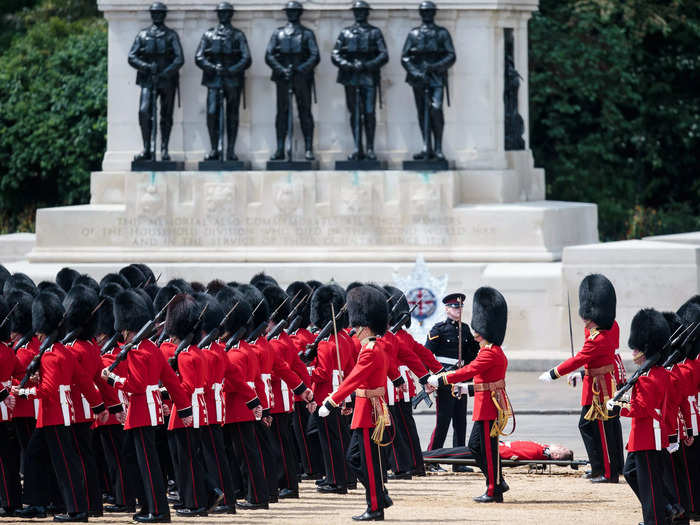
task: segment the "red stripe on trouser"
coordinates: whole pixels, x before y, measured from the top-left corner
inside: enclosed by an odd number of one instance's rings
[[[71,429],[71,433],[73,437],[77,454],[80,460],[81,466],[83,473],[85,484],[85,490],[87,506],[89,511],[91,511],[91,504],[89,495],[88,484],[88,479],[84,461],[81,449],[78,442],[76,434],[73,427]]]
[[[284,468],[285,478],[287,488],[290,488],[291,482],[288,471],[287,467],[285,450],[280,431],[280,422],[278,419],[276,422],[276,431],[278,438],[281,453],[282,457],[282,463]]]
[[[58,433],[56,428],[54,428],[55,437],[60,449],[66,472],[69,483],[70,483],[72,496],[73,496],[74,508],[77,512],[79,510],[78,508],[77,501],[74,489],[74,486],[69,467],[63,448],[61,441],[59,438]]]
[[[306,459],[308,463],[308,474],[312,474],[313,472],[310,454],[305,435],[305,431],[301,417],[300,411],[296,411],[297,415],[297,418],[299,422],[299,428],[300,432],[304,445],[306,455]]]
[[[341,454],[343,470],[345,477],[345,482],[347,483],[349,479],[349,475],[348,471],[347,462],[345,459],[345,454],[346,448],[343,439],[343,434],[341,426],[341,419],[340,415],[337,419],[337,428],[340,441],[341,445],[342,454]]]
[[[218,476],[221,489],[224,489],[224,483],[218,453],[213,434],[212,426],[206,426],[206,428],[209,433],[211,444],[215,459],[216,463]],[[225,493],[224,496],[224,503],[228,504],[229,495]]]
[[[187,441],[188,453],[188,457],[190,469],[191,477],[193,498],[195,506],[195,508],[199,508],[199,504],[197,500],[197,488],[194,471],[193,464],[193,456],[191,444],[190,433],[189,429],[185,429],[185,434]]]
[[[267,477],[268,477],[266,472],[265,463],[262,450],[256,430],[254,430],[254,433],[259,454],[262,468],[263,475],[267,481]]]
[[[676,494],[677,503],[680,504],[680,494],[677,476],[677,470],[673,460],[673,458],[669,458],[672,472],[672,476],[675,490]]]
[[[691,479],[690,479],[685,446],[681,444],[681,448],[683,455],[683,460],[685,468],[685,472],[687,483],[689,497],[690,509],[685,510],[691,511],[695,511],[695,506],[693,496],[693,488]]]
[[[402,409],[399,406],[399,412],[401,416],[404,427],[406,431],[407,439],[411,450],[413,465],[416,466],[417,464],[416,454],[415,452],[414,445],[411,433],[409,427]]]
[[[253,472],[251,468],[248,456],[243,439],[242,433],[239,425],[236,425],[239,434],[239,438],[240,448],[242,451],[245,458],[246,464],[248,471],[248,478],[250,481],[253,492],[253,495],[256,503],[259,502],[255,485],[254,479]]]
[[[119,473],[120,484],[122,493],[122,504],[126,504],[125,486],[123,476],[121,462],[118,451],[114,442],[112,433],[110,428],[107,432],[110,439],[110,442],[112,446]]]
[[[144,457],[145,459],[149,477],[149,483],[150,485],[155,514],[160,514],[157,504],[157,499],[155,493],[154,486],[150,464],[149,457],[145,445],[142,428],[139,428],[138,430],[141,441]]]
[[[611,479],[611,468],[606,436],[604,424],[602,420],[598,420],[599,433],[601,444],[603,456],[605,473],[605,478]]]
[[[333,458],[332,448],[331,447],[329,431],[327,422],[327,418],[325,418],[324,423],[326,430],[326,434],[328,449],[328,453],[330,460],[333,483],[336,484],[337,482],[334,465]]]
[[[647,464],[648,476],[650,487],[652,500],[652,504],[654,512],[654,522],[657,523],[656,515],[656,511],[654,491],[654,486],[652,474],[648,454],[649,453],[645,451],[643,454]]]
[[[493,497],[495,488],[495,479],[492,450],[490,438],[490,421],[482,421],[482,423],[484,434],[483,436],[487,467],[488,477],[488,482],[487,495]]]
[[[368,489],[370,493],[371,509],[373,511],[379,510],[376,488],[374,466],[371,444],[369,436],[369,428],[362,428],[363,436],[364,453],[368,476]]]
[[[0,469],[2,470],[3,486],[5,493],[5,500],[8,507],[11,507],[13,502],[10,501],[8,488],[7,485],[6,473],[5,472],[4,463],[1,457],[0,458]]]

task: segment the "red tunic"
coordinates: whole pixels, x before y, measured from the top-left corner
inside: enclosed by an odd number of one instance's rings
[[[92,388],[97,387],[107,408],[118,405],[120,401],[115,391],[101,378],[101,373],[104,366],[100,354],[100,349],[93,341],[77,340],[65,347],[72,355],[83,372],[92,381]],[[71,387],[71,397],[75,415],[75,423],[89,422],[94,420],[91,408],[85,394],[75,382]]]
[[[293,334],[289,334],[290,339],[296,350],[297,354],[297,359],[300,352],[306,349],[306,345],[311,343],[315,340],[315,336],[310,331],[305,328],[298,328]],[[311,387],[311,374],[313,367],[309,365],[304,365],[306,369],[307,373],[303,378],[307,386]],[[294,400],[296,401],[304,401],[301,397],[295,395]],[[292,367],[293,370],[298,370],[294,367]],[[300,358],[298,362],[301,362]]]
[[[669,416],[668,411],[668,398],[666,394],[671,388],[670,376],[666,370],[660,367],[653,367],[647,374],[640,376],[633,387],[629,406],[621,409],[620,416],[632,418],[629,438],[626,449],[630,452],[649,450],[661,450],[669,445],[667,426],[665,422]]]
[[[17,358],[11,347],[0,341],[0,391],[5,398],[9,395],[9,391],[11,386],[13,374],[17,365]],[[0,401],[0,423],[12,420],[12,410],[6,405],[4,401]]]
[[[506,441],[504,442],[499,442],[499,454],[501,459],[514,460],[547,460],[551,458],[545,452],[549,446],[531,441]]]
[[[605,373],[600,377],[599,394],[599,402],[604,406],[607,397],[611,398],[615,391],[615,351],[619,346],[619,325],[615,322],[610,330],[593,330],[587,338],[582,349],[574,356],[563,362],[554,369],[558,376],[563,376],[580,368],[584,367],[587,372],[583,379],[581,406],[591,405],[593,400],[593,379],[588,371],[610,367],[610,371]]]
[[[268,406],[264,408],[266,416],[269,412],[280,413],[284,412],[284,403],[280,391],[276,397],[273,387],[273,380],[282,380],[293,388],[299,387],[302,381],[290,368],[284,356],[280,355],[267,340],[265,336],[260,336],[252,346],[260,362],[261,372],[261,378],[265,386],[268,400]]]
[[[336,349],[335,337],[331,335],[328,339],[321,341],[318,346],[317,356],[312,363],[314,368],[311,374],[313,385],[314,398],[319,402],[325,399],[330,393],[338,388],[341,383],[340,377],[348,377],[355,365],[353,358],[353,351],[352,344],[349,339],[342,337],[340,333],[338,335],[338,346]],[[338,354],[340,357],[340,369],[338,365]]]
[[[296,392],[300,394],[306,389],[306,382],[310,383],[308,371],[299,358],[295,347],[291,339],[286,333],[282,332],[278,337],[268,341],[275,353],[277,358],[281,357],[291,373],[292,373],[301,380],[295,384],[289,384],[276,373],[272,377],[272,389],[274,402],[271,413],[285,413],[293,411],[294,396]]]
[[[387,394],[389,404],[394,406],[395,402],[404,401],[410,401],[415,395],[415,384],[408,372],[410,370],[420,378],[429,375],[418,356],[413,351],[410,346],[405,344],[395,335],[387,331],[384,336],[381,337],[381,341],[385,343],[385,348],[389,357],[390,370],[397,369],[399,373],[406,383],[408,387],[407,391],[402,393],[396,390],[391,380],[387,377]]]
[[[23,379],[27,368],[33,358],[38,352],[40,344],[36,336],[31,339],[29,343],[16,351],[17,362],[13,377],[15,379],[14,383],[17,384]],[[23,417],[36,418],[38,415],[39,399],[31,399],[17,398],[13,416],[15,418]],[[37,384],[30,380],[26,386],[31,387]]]
[[[466,381],[473,378],[475,387],[473,417],[473,421],[496,420],[498,411],[493,401],[489,390],[477,391],[475,385],[487,383],[494,383],[505,379],[508,361],[500,346],[488,345],[481,348],[476,358],[467,365],[455,371],[446,374],[447,383],[452,384]]]
[[[115,395],[122,407],[122,410],[126,410],[128,400],[125,392],[105,383],[105,388],[110,389],[112,393],[110,394],[109,399],[114,399]],[[105,368],[109,367],[115,360],[120,350],[118,345],[109,352],[101,356],[102,367]],[[109,417],[106,422],[102,423],[96,420],[95,426],[121,425],[113,412],[115,407],[107,407],[111,408]],[[113,372],[118,376],[123,377],[127,374],[128,367],[125,361],[122,361]]]
[[[340,404],[357,389],[364,389],[371,390],[379,388],[385,388],[387,375],[389,370],[389,358],[385,350],[377,344],[375,339],[371,337],[363,340],[361,350],[356,364],[349,375],[345,378],[337,390],[332,394],[331,398],[335,404]],[[372,428],[375,424],[375,416],[370,398],[356,396],[351,428]]]
[[[259,360],[253,349],[246,342],[240,342],[238,346],[231,349],[226,354],[228,365],[224,379],[225,404],[226,408],[225,417],[225,423],[235,423],[255,420],[252,409],[259,405],[264,405],[265,387],[261,380]]]
[[[442,370],[442,366],[431,351],[414,339],[410,333],[403,329],[402,329],[397,332],[396,336],[402,344],[409,348],[418,356],[425,368],[429,369],[434,375]]]
[[[188,397],[182,404],[174,403],[173,410],[176,411],[191,406],[193,419],[193,429],[208,425],[208,413],[205,398],[205,391],[207,379],[206,363],[201,350],[193,345],[192,345],[178,353],[177,372],[182,386]],[[166,360],[174,357],[176,349],[178,345],[167,340],[160,346]],[[174,412],[169,419],[168,430],[184,428],[181,418]]]
[[[225,420],[225,396],[223,390],[224,379],[229,364],[224,345],[215,340],[206,348],[202,349],[202,355],[206,364],[207,376],[207,380],[205,388],[205,398],[209,424],[224,424]]]

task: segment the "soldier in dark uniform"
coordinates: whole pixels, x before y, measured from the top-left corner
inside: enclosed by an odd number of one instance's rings
[[[364,158],[375,161],[374,142],[376,123],[375,109],[377,89],[380,88],[380,68],[390,60],[381,30],[367,23],[370,7],[364,0],[357,0],[351,5],[356,24],[344,28],[339,35],[332,53],[332,61],[339,69],[337,82],[345,86],[346,104],[350,114],[350,123],[355,143],[355,150],[348,159],[357,160]],[[366,141],[366,156],[363,151],[361,122],[364,121],[364,129]]]
[[[320,60],[319,50],[313,31],[301,25],[300,20],[303,8],[299,2],[292,0],[287,3],[284,9],[288,20],[287,24],[276,29],[267,46],[265,59],[272,72],[271,80],[277,84],[277,111],[275,124],[277,148],[270,160],[283,160],[285,139],[288,128],[288,111],[292,111],[289,102],[289,89],[293,91],[297,104],[301,127],[305,142],[305,160],[313,160],[313,139],[314,123],[311,109],[314,69]]]
[[[459,340],[458,327],[462,313],[462,307],[466,296],[461,293],[453,293],[443,297],[447,319],[434,325],[429,334],[425,346],[434,353],[435,357],[443,366],[445,370],[454,370],[471,362],[476,356],[480,347],[473,337],[469,327],[466,323],[461,322],[462,338],[462,363],[458,365],[458,350]],[[452,386],[440,386],[437,391],[436,416],[436,425],[432,435],[428,450],[442,448],[451,422],[453,426],[453,447],[464,446],[466,437],[466,417],[468,396],[454,397],[452,391]],[[463,471],[459,468],[452,468],[456,471]]]
[[[443,101],[443,92],[447,87],[447,70],[454,64],[456,57],[450,34],[445,28],[435,24],[436,5],[431,0],[420,2],[419,11],[423,23],[409,32],[402,51],[402,64],[407,72],[406,80],[413,88],[418,117],[425,144],[423,151],[414,155],[414,159],[426,159],[433,158],[444,160],[442,149],[442,138],[444,126]],[[429,104],[429,121],[427,125],[429,136],[425,136],[425,103]],[[430,150],[431,135],[435,146]]]
[[[217,148],[219,138],[219,110],[221,106],[220,93],[222,93],[226,104],[226,133],[228,137],[226,160],[238,160],[234,151],[238,128],[241,94],[244,88],[244,71],[251,66],[251,57],[246,38],[243,32],[233,27],[231,21],[234,9],[229,2],[221,2],[216,9],[219,25],[206,31],[203,35],[195,55],[195,63],[203,70],[202,85],[207,86],[207,125],[211,146],[211,151],[204,160],[221,160]]]
[[[182,48],[177,33],[163,24],[167,13],[167,7],[162,2],[154,2],[149,9],[153,23],[151,27],[140,30],[129,52],[128,61],[131,66],[138,70],[136,82],[141,86],[139,109],[139,120],[144,146],[143,152],[135,157],[135,160],[155,159],[155,152],[151,150],[150,144],[153,89],[157,91],[156,95],[160,98],[161,144],[162,161],[170,160],[168,144],[173,122],[173,115],[175,95],[179,84],[179,70],[184,63]]]

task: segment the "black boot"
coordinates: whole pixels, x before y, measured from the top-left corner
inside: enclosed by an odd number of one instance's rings
[[[431,122],[433,131],[434,143],[434,149],[433,154],[436,159],[441,160],[445,159],[442,149],[442,139],[444,127],[444,116],[442,110],[440,109],[431,108]]]
[[[285,154],[284,149],[285,145],[285,141],[284,137],[280,138],[278,135],[277,142],[277,148],[273,155],[270,158],[270,160],[285,160]]]
[[[238,121],[233,119],[229,117],[227,121],[227,141],[226,160],[236,161],[239,159],[235,153],[235,145],[237,137],[238,125]]]
[[[210,141],[211,149],[209,154],[205,156],[205,161],[219,160],[218,143],[219,136],[218,125],[218,114],[207,114],[207,125]]]
[[[368,509],[362,514],[357,516],[353,516],[351,520],[358,521],[384,521],[384,513],[382,508],[376,511],[372,511]]]
[[[374,145],[376,125],[376,118],[374,113],[366,113],[364,116],[364,123],[366,142],[366,152],[365,157],[369,160],[376,160],[376,155],[374,151]]]
[[[309,161],[316,160],[313,152],[313,135],[307,135],[304,137],[305,145],[305,159]]]
[[[162,131],[161,140],[161,161],[170,161],[171,159],[169,152],[169,141],[170,135],[172,128],[172,122],[163,122],[161,125],[161,133]]]

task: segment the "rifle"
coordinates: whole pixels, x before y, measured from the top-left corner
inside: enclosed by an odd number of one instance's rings
[[[163,308],[158,312],[154,318],[146,323],[134,336],[131,341],[125,343],[120,352],[117,356],[114,361],[109,367],[109,372],[113,372],[121,362],[125,360],[130,350],[142,342],[142,341],[150,336],[153,329],[158,321],[166,312],[167,308],[175,298],[174,295]]]
[[[248,319],[245,324],[236,331],[227,341],[225,346],[225,350],[227,351],[239,342],[245,335],[248,326],[252,320],[256,311],[262,304],[264,300],[263,298],[256,306],[251,313]]]
[[[408,312],[403,315],[395,325],[391,327],[389,331],[393,334],[396,334],[405,324],[410,318],[413,312],[422,301],[422,299],[413,305]]]
[[[223,76],[221,73],[217,73],[219,80],[219,88],[217,89],[219,100],[219,123],[218,121],[219,134],[217,144],[217,148],[219,155],[219,159],[222,163],[224,160],[224,133],[225,127],[224,123],[225,115],[224,101]]]
[[[178,358],[180,353],[191,345],[194,337],[201,329],[201,327],[203,316],[209,305],[205,305],[191,331],[181,340],[176,349],[173,357],[169,358],[169,363],[174,371],[178,372]]]
[[[100,350],[100,355],[104,355],[110,352],[117,344],[121,336],[121,332],[115,332],[110,338],[102,347]]]
[[[665,368],[670,366],[676,362],[680,358],[683,353],[683,349],[689,345],[694,343],[698,336],[698,329],[700,326],[700,322],[694,322],[689,326],[694,326],[693,330],[689,333],[685,339],[679,346],[665,361],[662,366]]]
[[[272,339],[278,335],[287,327],[289,323],[292,318],[296,319],[295,315],[299,308],[305,301],[308,296],[308,293],[305,297],[296,304],[288,316],[284,319],[278,322],[268,334],[267,337],[268,341]],[[300,289],[292,299],[292,303],[301,291]]]
[[[333,319],[329,320],[323,328],[318,333],[314,342],[307,345],[306,349],[299,352],[300,359],[305,362],[311,362],[316,356],[318,345],[330,334],[334,321],[343,315],[347,308],[347,304],[344,304]]]
[[[648,372],[652,367],[656,365],[663,355],[671,348],[678,348],[682,340],[684,340],[687,334],[692,333],[691,328],[695,325],[691,324],[686,327],[682,325],[678,327],[670,337],[660,352],[654,354],[651,358],[647,359],[617,392],[611,401],[615,402],[619,402],[623,395],[632,388],[639,378]]]
[[[27,367],[25,374],[21,381],[20,380],[19,388],[24,388],[33,374],[39,370],[41,359],[46,351],[56,342],[59,337],[60,329],[66,317],[64,316],[52,333],[47,336],[41,344],[39,350]]]
[[[424,401],[429,408],[433,407],[433,402],[430,397],[430,396],[426,391],[424,385],[423,388],[412,400],[412,406],[414,411],[420,403]]]
[[[293,72],[288,81],[288,101],[287,130],[287,161],[292,163],[293,147],[293,113],[294,93],[293,89],[294,83],[294,75]]]
[[[34,332],[30,330],[30,331],[19,339],[15,344],[12,350],[16,353],[18,349],[26,345],[34,336]]]
[[[302,321],[302,316],[298,314],[292,321],[289,325],[286,331],[291,334],[292,334],[299,328]]]
[[[458,336],[458,357],[456,365],[457,370],[463,366],[462,343],[462,301],[461,296],[458,300],[459,304]],[[452,396],[458,399],[461,399],[462,394],[459,386],[453,384],[451,391]]]
[[[150,139],[151,145],[151,160],[156,162],[157,133],[157,83],[158,77],[157,73],[152,73],[151,100],[151,135]]]
[[[334,306],[332,302],[331,303],[332,325],[335,344],[336,353],[338,370],[338,384],[340,385],[343,380],[343,371],[341,362],[339,346],[338,339],[338,335],[336,323],[336,319]]]
[[[15,303],[11,309],[9,311],[3,320],[0,324],[0,329],[4,328],[5,324],[7,323],[10,318],[11,315],[18,306],[18,303]]]
[[[205,348],[209,346],[215,339],[218,339],[219,335],[224,328],[225,324],[230,316],[238,306],[239,302],[236,302],[232,308],[228,312],[224,317],[217,327],[216,327],[202,338],[197,345],[198,348]]]
[[[257,339],[264,331],[268,324],[268,321],[263,321],[256,327],[246,340],[246,342],[251,343]],[[289,298],[288,295],[269,317],[270,320],[275,317],[284,304],[288,301]],[[299,292],[300,293],[301,289],[295,296],[295,299]]]
[[[106,299],[103,298],[96,306],[91,312],[88,317],[79,328],[74,329],[64,336],[61,340],[61,344],[66,344],[76,339],[83,327],[88,324],[88,323],[99,309],[104,303]]]

